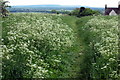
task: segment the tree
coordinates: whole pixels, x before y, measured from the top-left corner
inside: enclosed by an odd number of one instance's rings
[[[85,7],[81,7],[79,13],[83,12],[85,9]]]
[[[81,7],[79,8],[77,8],[70,13],[69,15],[71,15],[79,17],[88,16],[93,15],[97,15],[101,13],[98,11],[93,10],[89,8]]]
[[[0,3],[0,14],[3,18],[4,17],[8,15],[6,14],[10,12],[5,8],[10,7],[12,7],[8,5],[5,3],[9,3],[9,1],[7,1],[1,0]]]
[[[52,13],[57,13],[57,11],[55,10],[51,10]]]
[[[92,15],[96,15],[101,14],[97,11],[93,10],[89,8],[87,8],[81,7],[79,11],[79,15],[78,13],[77,17],[88,16]]]

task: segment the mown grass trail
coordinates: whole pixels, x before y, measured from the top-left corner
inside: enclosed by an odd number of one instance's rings
[[[64,16],[66,17],[62,17],[63,21],[69,25],[75,32],[76,38],[76,43],[75,43],[77,47],[75,51],[77,51],[77,53],[72,55],[71,60],[72,58],[73,63],[72,67],[71,67],[67,70],[70,70],[70,74],[71,72],[70,76],[76,78],[85,79],[85,75],[84,77],[82,73],[80,73],[82,69],[80,68],[82,68],[85,67],[83,68],[87,67],[87,65],[85,66],[83,62],[82,63],[84,56],[83,57],[85,49],[87,49],[88,45],[88,44],[85,43],[88,42],[84,40],[84,35],[81,33],[85,33],[80,31],[81,27],[85,26],[85,25],[89,20],[93,18],[92,16],[88,17],[90,16],[87,17],[79,18],[71,16]]]
[[[82,47],[80,43],[80,39],[78,35],[77,27],[76,22],[78,19],[77,17],[72,17],[74,16],[70,17],[72,16],[64,16],[66,17],[62,17],[63,21],[69,25],[75,32],[76,38],[76,44],[75,42],[76,46],[78,46],[75,51],[77,51],[77,53],[75,53],[72,55],[70,56],[72,56],[71,59],[73,62],[72,66],[69,68],[68,66],[68,69],[70,73],[70,75],[69,73],[70,77],[74,78],[78,77],[77,78],[79,77],[80,65],[80,60],[81,56],[80,56],[82,51]]]

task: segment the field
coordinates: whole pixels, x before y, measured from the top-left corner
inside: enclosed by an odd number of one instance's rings
[[[118,55],[119,55],[118,49],[119,49],[118,45],[119,39],[118,32],[118,16],[90,16],[79,18],[77,18],[73,16],[51,14],[33,13],[12,13],[9,17],[5,18],[2,19],[2,26],[3,30],[2,35],[3,39],[2,40],[3,44],[2,53],[3,51],[2,66],[2,78],[78,78],[81,80],[108,80],[120,79],[119,68],[119,59]]]

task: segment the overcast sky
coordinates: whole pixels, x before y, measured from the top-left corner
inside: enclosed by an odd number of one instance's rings
[[[50,4],[65,5],[79,5],[83,6],[96,7],[104,7],[106,3],[108,6],[109,7],[117,7],[118,5],[118,3],[120,0],[8,0],[6,1],[10,1],[10,5],[37,5],[46,4]]]

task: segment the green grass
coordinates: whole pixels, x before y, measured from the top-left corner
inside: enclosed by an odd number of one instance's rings
[[[1,23],[2,19],[0,16],[0,40],[2,37],[2,21]],[[1,45],[1,41],[0,43]]]
[[[73,16],[62,16],[63,22],[67,23],[74,31],[76,36],[76,41],[75,46],[76,44],[75,51],[76,51],[71,57],[71,58],[73,62],[72,66],[67,69],[71,72],[70,73],[69,75],[73,78],[77,78],[76,77],[78,78],[79,77],[80,65],[80,61],[81,57],[80,53],[82,52],[82,46],[80,41],[81,41],[78,35],[78,32],[76,22],[76,21],[79,19]]]

